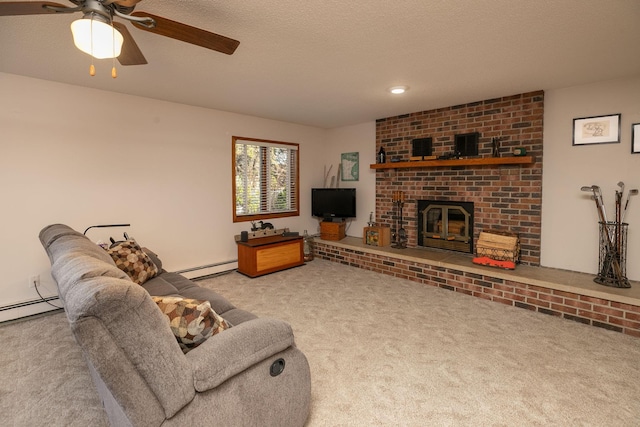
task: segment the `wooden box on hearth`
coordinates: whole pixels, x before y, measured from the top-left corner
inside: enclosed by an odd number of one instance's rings
[[[321,239],[325,240],[336,241],[342,240],[346,236],[345,229],[345,222],[343,221],[337,222],[327,221],[323,221],[320,223],[321,233]]]
[[[373,226],[369,227],[364,227],[363,236],[363,243],[368,245],[379,246],[386,246],[390,244],[390,228],[382,226]]]

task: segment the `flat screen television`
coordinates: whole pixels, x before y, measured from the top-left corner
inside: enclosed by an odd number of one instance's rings
[[[356,188],[312,188],[312,215],[316,217],[321,217],[327,219],[351,218],[356,217]]]

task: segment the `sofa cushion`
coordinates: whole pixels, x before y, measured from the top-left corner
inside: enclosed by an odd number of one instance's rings
[[[109,264],[89,254],[78,251],[73,251],[60,254],[52,264],[51,270],[51,274],[57,284],[60,298],[64,301],[68,288],[84,280],[96,277],[110,277],[125,280],[130,283],[131,279],[126,273],[116,267],[109,257]]]
[[[150,295],[155,296],[175,296],[190,297],[181,294],[174,286],[165,279],[166,273],[161,273],[145,282],[142,286]]]
[[[69,252],[79,251],[105,262],[113,265],[113,260],[105,250],[89,240],[86,236],[73,230],[67,226],[59,224],[55,224],[47,227],[42,230],[39,237],[48,254],[49,258],[52,263],[60,256]]]
[[[142,247],[143,252],[147,255],[156,266],[159,272],[163,271],[162,270],[162,262],[156,253],[145,247]]]
[[[166,296],[162,297],[156,296],[152,297],[164,315],[168,318],[171,330],[175,336],[183,352],[186,353],[199,345],[212,336],[230,327],[230,325],[212,309],[209,302],[179,297]]]
[[[169,272],[161,274],[161,277],[172,285],[177,289],[177,293],[182,297],[200,300],[206,300],[210,302],[211,306],[216,313],[221,314],[235,308],[226,298],[211,289],[200,286],[193,281],[186,278],[180,274]],[[151,295],[163,295],[161,294],[157,294],[151,293]]]
[[[109,254],[115,263],[117,267],[124,271],[136,284],[142,284],[151,278],[157,275],[158,269],[154,263],[135,241],[131,240],[127,240],[119,243],[108,249]]]

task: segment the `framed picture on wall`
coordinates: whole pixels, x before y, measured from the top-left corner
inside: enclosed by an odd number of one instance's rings
[[[586,145],[593,144],[616,143],[620,143],[620,114],[600,116],[573,119],[573,145]]]
[[[341,181],[359,181],[359,152],[352,152],[350,153],[341,153],[341,161],[340,165],[341,169]]]
[[[631,152],[632,154],[636,154],[640,153],[640,123],[634,123],[636,124],[632,124],[632,139]]]

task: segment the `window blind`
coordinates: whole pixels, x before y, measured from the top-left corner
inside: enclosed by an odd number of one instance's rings
[[[234,142],[235,174],[235,216],[239,218],[245,216],[289,214],[299,212],[298,199],[298,145],[294,144],[250,139],[245,139],[236,138]]]

